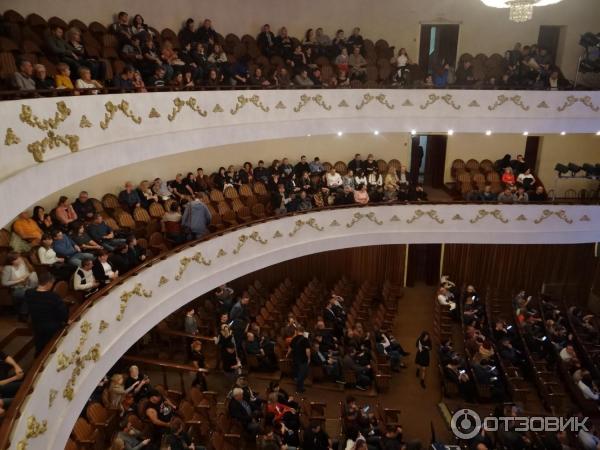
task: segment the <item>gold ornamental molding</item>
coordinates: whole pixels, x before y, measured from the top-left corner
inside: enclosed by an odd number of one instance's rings
[[[505,224],[510,221],[504,217],[501,210],[497,209],[489,211],[481,209],[478,213],[474,218],[470,219],[470,223],[474,224],[486,217],[489,216],[493,217],[500,222]]]
[[[161,116],[161,115],[155,107],[152,107],[149,113],[148,117],[151,118],[160,118]]]
[[[219,258],[223,257],[227,255],[227,252],[222,248],[221,247],[217,253],[216,257]]]
[[[591,221],[590,217],[588,215],[584,214],[579,220],[581,222],[587,222]]]
[[[544,101],[541,101],[537,106],[538,109],[547,109],[549,108],[548,104]]]
[[[523,214],[519,214],[521,215],[517,216],[515,220],[518,221],[527,221],[528,219]]]
[[[56,110],[54,118],[42,119],[34,114],[31,107],[27,105],[22,105],[19,119],[24,123],[34,128],[37,128],[43,131],[56,130],[59,126],[62,123],[71,115],[71,111],[63,100],[56,103]]]
[[[345,108],[349,107],[349,105],[345,99],[343,99],[339,102],[338,107],[341,108]]]
[[[295,226],[293,230],[289,233],[289,236],[292,237],[301,229],[305,226],[308,226],[318,231],[322,231],[325,229],[316,222],[315,218],[310,218],[310,219],[306,221],[302,220],[298,220],[295,222]]]
[[[374,96],[368,93],[363,95],[363,99],[361,100],[360,104],[355,105],[356,110],[360,110],[370,103],[374,100],[378,101],[381,104],[387,107],[388,109],[393,110],[395,107],[395,105],[391,104],[387,101],[386,95],[382,94],[377,94],[379,95]]]
[[[275,109],[287,109],[287,107],[282,101],[278,101],[278,102],[275,107]]]
[[[169,281],[169,279],[163,275],[163,276],[160,277],[158,285],[160,287],[168,283]]]
[[[395,214],[390,218],[390,222],[399,222],[402,220]]]
[[[49,394],[48,405],[49,409],[51,409],[53,405],[57,395],[59,391],[53,388],[52,388],[49,390]]]
[[[383,221],[379,220],[374,212],[370,212],[366,214],[364,214],[357,212],[358,213],[354,213],[351,222],[347,223],[346,226],[347,228],[351,228],[357,223],[363,219],[366,219],[378,225],[382,225]]]
[[[19,441],[16,446],[16,450],[26,450],[29,440],[40,436],[44,434],[47,430],[47,420],[42,420],[40,423],[34,415],[27,417],[27,422],[25,438]]]
[[[129,103],[125,100],[122,100],[119,104],[115,104],[111,101],[108,101],[105,105],[106,112],[104,116],[104,120],[100,121],[100,126],[103,130],[107,130],[110,124],[114,118],[117,112],[120,111],[135,124],[140,125],[142,121],[141,117],[136,115],[129,109],[130,107]]]
[[[322,95],[320,94],[314,96],[310,96],[305,94],[300,95],[300,100],[297,106],[293,108],[294,113],[300,112],[308,103],[312,101],[325,110],[329,112],[332,108],[331,105],[326,104],[324,100]]]
[[[565,210],[552,211],[547,209],[542,211],[542,215],[533,221],[535,224],[539,224],[549,218],[553,216],[557,217],[561,220],[568,224],[572,224],[573,220],[568,217]]]
[[[180,266],[178,272],[174,277],[176,281],[180,281],[183,275],[189,266],[191,262],[196,262],[197,264],[201,264],[206,266],[210,266],[212,264],[212,260],[206,260],[201,252],[197,252],[191,257],[185,257],[180,260]]]
[[[571,95],[567,97],[565,102],[561,106],[557,107],[557,111],[562,112],[571,107],[577,103],[581,103],[593,111],[596,112],[600,111],[600,106],[594,105],[590,96],[576,97]]]
[[[35,141],[27,146],[28,152],[31,153],[35,161],[39,163],[44,162],[44,155],[47,150],[57,148],[65,144],[73,154],[79,150],[79,136],[70,134],[62,135],[57,134],[53,131],[49,130],[46,137],[40,141]]]
[[[414,216],[409,219],[407,219],[407,223],[410,224],[418,220],[422,217],[426,215],[430,217],[431,219],[440,224],[444,224],[444,219],[441,219],[438,215],[437,211],[433,210],[425,211],[418,209],[414,211]]]
[[[12,128],[7,128],[4,142],[6,146],[14,145],[18,144],[22,141],[21,140],[14,132]]]
[[[177,116],[184,106],[188,107],[202,117],[207,117],[207,111],[201,109],[201,107],[197,104],[197,100],[195,98],[191,97],[186,100],[176,97],[173,101],[174,106],[170,114],[167,115],[167,117],[170,122],[174,121]]]
[[[446,95],[441,96],[434,94],[429,94],[426,101],[424,104],[420,105],[420,109],[425,110],[430,106],[434,104],[439,100],[443,100],[442,101],[456,110],[460,110],[462,105],[458,105],[454,102],[453,95],[449,94],[444,94]]]
[[[468,105],[468,107],[480,107],[480,104],[476,101],[478,100],[472,100]]]
[[[511,102],[522,109],[522,110],[527,111],[530,109],[530,106],[524,104],[520,95],[516,95],[509,97],[503,94],[497,96],[496,100],[493,104],[488,106],[488,111],[493,111],[495,110],[504,104],[510,101]]]
[[[79,345],[69,356],[62,352],[57,355],[57,372],[60,372],[74,365],[71,376],[63,390],[63,397],[70,402],[74,396],[74,387],[78,378],[85,366],[87,361],[92,361],[97,362],[100,357],[100,344],[98,343],[89,348],[85,354],[83,349],[87,341],[93,324],[86,320],[80,325],[80,332]]]
[[[275,233],[274,233],[272,238],[275,239],[283,237],[283,234],[278,230],[277,229]]]
[[[234,108],[230,110],[231,115],[234,115],[246,106],[246,105],[251,104],[264,112],[269,112],[270,108],[262,103],[258,95],[254,95],[250,97],[245,96],[241,95],[237,97],[237,103]]]
[[[330,224],[329,227],[335,227],[340,226],[339,222],[338,221],[334,219]]]
[[[452,218],[453,221],[460,221],[464,220],[462,216],[459,214],[455,214]]]
[[[214,112],[212,113],[220,113],[224,112],[224,111],[220,104],[216,103],[214,107],[212,111]]]
[[[92,123],[89,120],[86,115],[82,115],[79,125],[80,128],[90,128],[92,127]]]
[[[266,245],[268,242],[268,240],[262,238],[258,232],[255,231],[248,235],[243,235],[239,236],[238,241],[237,247],[233,250],[233,254],[237,255],[244,246],[250,240],[260,243],[262,245]]]
[[[99,324],[98,331],[100,335],[103,331],[104,331],[109,327],[109,323],[104,320],[101,320]]]
[[[153,294],[152,291],[148,291],[144,289],[142,283],[137,283],[132,290],[122,293],[120,297],[120,311],[116,318],[117,321],[121,321],[127,308],[129,300],[135,296],[146,298],[151,298]]]

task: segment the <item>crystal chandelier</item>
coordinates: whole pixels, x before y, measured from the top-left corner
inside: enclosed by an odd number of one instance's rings
[[[545,6],[558,3],[563,0],[480,0],[487,6],[501,8],[509,8],[509,19],[514,22],[520,23],[528,21],[532,19],[533,11],[534,6]]]

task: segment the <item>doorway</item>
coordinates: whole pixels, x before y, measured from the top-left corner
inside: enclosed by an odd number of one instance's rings
[[[443,244],[408,244],[408,250],[407,264],[406,271],[406,287],[413,287],[418,281],[429,285],[437,285],[439,282],[441,250]]]
[[[559,51],[559,47],[561,39],[561,35],[563,27],[561,26],[552,26],[542,25],[539,30],[538,39],[537,41],[538,47],[546,48],[552,60],[552,64],[556,64],[557,56]]]
[[[447,135],[418,135],[411,138],[411,156],[410,171],[412,183],[422,182],[424,186],[440,189],[444,188],[444,177],[447,139]]]
[[[456,66],[457,53],[459,30],[459,24],[445,24],[441,25],[435,24],[422,24],[420,36],[419,64],[424,72],[428,73],[432,73],[434,69],[444,62],[449,64],[452,68]]]

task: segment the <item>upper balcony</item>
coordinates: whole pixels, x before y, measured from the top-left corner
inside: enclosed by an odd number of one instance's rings
[[[600,91],[516,91],[482,90],[344,89],[320,90],[247,90],[162,92],[139,94],[89,95],[15,100],[0,103],[4,139],[0,149],[0,200],[4,206],[0,214],[0,223],[6,224],[24,208],[53,192],[95,175],[150,159],[221,145],[280,138],[353,133],[393,132],[446,133],[451,130],[457,133],[485,133],[486,129],[498,133],[557,134],[563,131],[570,133],[597,133],[600,129]]]

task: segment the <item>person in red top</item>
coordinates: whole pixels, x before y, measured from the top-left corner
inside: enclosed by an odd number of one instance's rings
[[[505,185],[512,186],[515,184],[515,177],[513,173],[512,168],[508,167],[506,167],[502,176],[502,181]]]
[[[267,414],[272,415],[274,424],[283,422],[288,429],[297,430],[299,426],[299,421],[298,412],[293,408],[278,402],[278,396],[276,392],[272,392],[268,397],[267,410]]]

